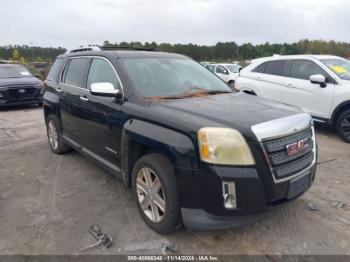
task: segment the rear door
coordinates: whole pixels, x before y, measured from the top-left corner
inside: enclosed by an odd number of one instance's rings
[[[77,123],[82,114],[80,99],[81,92],[86,89],[86,85],[85,81],[89,64],[91,59],[87,57],[73,57],[68,60],[60,80],[57,90],[60,96],[60,111],[62,126],[65,133],[77,139],[79,138],[79,135]]]
[[[122,93],[120,81],[113,66],[110,61],[105,58],[99,57],[94,57],[92,60],[87,78],[87,88],[84,92],[84,96],[81,99],[82,114],[79,118],[78,125],[79,133],[83,146],[97,155],[97,159],[103,157],[102,161],[105,160],[119,165],[120,150],[121,132],[124,121],[123,118],[122,105],[116,101],[116,99],[112,97],[105,97],[93,95],[90,92],[90,88],[93,83],[103,83],[107,82],[113,84],[114,88],[119,89]]]
[[[273,61],[269,61],[262,64],[256,68],[252,71],[255,81],[255,85],[259,88],[259,92],[258,96],[261,96],[273,100],[282,102],[282,94],[285,83],[285,76],[284,78],[286,67],[286,60],[275,60]]]
[[[335,86],[335,82],[331,76],[317,64],[311,60],[299,59],[290,61],[290,67],[288,77],[286,77],[286,84],[283,93],[283,102],[301,107],[315,117],[325,118],[329,118],[329,116],[333,100]],[[325,76],[327,80],[327,86],[323,88],[318,84],[311,83],[309,79],[311,75],[315,75],[316,74],[320,74]]]

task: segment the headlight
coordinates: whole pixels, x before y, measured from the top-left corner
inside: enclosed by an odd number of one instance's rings
[[[200,129],[198,133],[198,137],[201,160],[210,163],[232,165],[254,165],[255,161],[249,148],[245,140],[241,134],[237,130],[226,128],[205,127]]]
[[[40,94],[43,94],[45,90],[45,84],[46,83],[42,82],[34,87],[39,88],[40,88]]]

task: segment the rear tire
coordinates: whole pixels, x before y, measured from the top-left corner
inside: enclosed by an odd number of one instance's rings
[[[235,81],[234,80],[230,80],[228,83],[229,87],[233,90],[235,90],[234,85],[235,87]]]
[[[56,153],[57,154],[63,154],[68,152],[71,151],[71,147],[64,143],[63,140],[62,136],[61,131],[62,130],[59,118],[55,115],[52,114],[47,117],[46,121],[47,129],[47,134],[50,147],[52,152]]]
[[[339,116],[336,123],[336,127],[338,135],[342,138],[345,142],[350,143],[350,109],[348,110],[346,110],[342,113]]]
[[[168,233],[177,229],[182,225],[180,208],[178,199],[177,186],[174,170],[171,164],[167,158],[160,154],[154,153],[143,156],[135,163],[132,174],[132,188],[138,210],[146,224],[153,230],[162,234]]]

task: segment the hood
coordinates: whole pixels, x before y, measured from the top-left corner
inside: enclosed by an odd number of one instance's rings
[[[30,86],[34,86],[40,84],[41,82],[42,81],[34,77],[22,77],[20,78],[0,78],[0,85],[1,87],[6,86],[10,86],[21,85],[26,86],[26,85]]]
[[[153,114],[165,116],[168,121],[172,121],[176,128],[183,128],[187,131],[197,132],[200,127],[210,127],[215,126],[228,127],[236,129],[249,138],[255,140],[255,136],[251,130],[251,126],[261,123],[285,117],[304,112],[296,107],[250,95],[243,93],[237,93],[233,94],[223,94],[201,97],[161,101],[154,102],[150,107]]]

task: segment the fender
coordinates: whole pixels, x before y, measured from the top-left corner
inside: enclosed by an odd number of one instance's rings
[[[45,110],[45,106],[46,107],[50,108],[51,111],[55,112],[55,114],[59,117],[60,117],[59,112],[59,97],[55,94],[49,91],[47,91],[44,93],[43,100],[43,105]],[[46,115],[45,116],[46,118]]]
[[[140,120],[134,119],[129,119],[124,125],[121,140],[121,166],[124,183],[127,185],[129,184],[129,172],[131,171],[129,165],[129,145],[132,141],[146,146],[156,152],[160,152],[167,156],[175,168],[179,169],[194,170],[198,169],[198,161],[194,145],[191,138],[181,133],[168,128]]]
[[[345,101],[341,103],[337,106],[333,112],[330,120],[331,122],[331,124],[335,122],[336,119],[335,119],[340,111],[343,109],[341,108],[346,108],[344,107],[350,108],[350,100],[346,100],[348,101]]]

